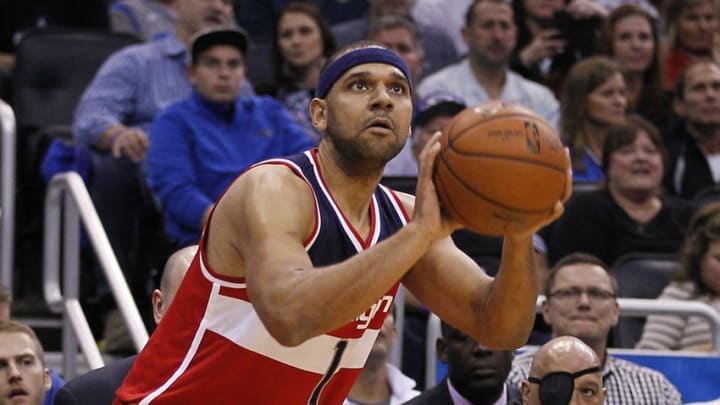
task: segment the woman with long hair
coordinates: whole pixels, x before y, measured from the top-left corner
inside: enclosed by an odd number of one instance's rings
[[[603,144],[607,130],[612,126],[620,124],[625,120],[627,104],[624,78],[618,65],[607,57],[597,56],[582,61],[573,66],[566,79],[561,99],[560,134],[570,146],[574,181],[599,182],[604,177],[601,165]]]
[[[603,43],[605,51],[620,67],[625,81],[628,111],[637,113],[647,119],[658,128],[665,128],[670,122],[672,114],[671,96],[663,90],[663,68],[660,55],[660,38],[656,20],[645,10],[637,5],[625,4],[613,10],[606,20]]]
[[[307,130],[312,137],[319,141],[320,135],[310,121],[308,106],[314,92],[320,70],[327,57],[335,51],[335,41],[330,27],[317,8],[312,4],[297,2],[290,2],[281,11],[274,31],[272,57],[272,83],[257,86],[258,93],[272,95],[281,101],[290,112]]]

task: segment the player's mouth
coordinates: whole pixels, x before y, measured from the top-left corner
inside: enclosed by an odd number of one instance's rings
[[[376,128],[390,130],[392,131],[394,127],[392,120],[391,120],[387,118],[378,117],[371,120],[366,127],[367,128],[371,129],[372,128]]]

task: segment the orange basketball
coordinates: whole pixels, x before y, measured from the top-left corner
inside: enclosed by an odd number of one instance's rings
[[[488,235],[501,236],[513,230],[523,230],[545,218],[571,185],[566,183],[566,173],[570,163],[559,136],[546,120],[531,110],[511,103],[500,101],[490,101],[467,108],[456,115],[443,131],[440,139],[441,149],[437,159],[434,176],[434,182],[443,208],[451,217],[471,230]]]

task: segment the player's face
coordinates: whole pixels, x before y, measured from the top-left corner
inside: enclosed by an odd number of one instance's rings
[[[317,126],[326,133],[328,139],[339,154],[343,156],[347,163],[357,168],[380,169],[401,150],[409,134],[412,114],[412,103],[409,85],[405,77],[399,69],[391,65],[378,63],[370,63],[356,66],[344,73],[333,86],[326,99],[324,107],[315,106],[324,116]]]
[[[191,83],[200,94],[211,102],[220,103],[228,103],[234,101],[238,95],[245,76],[245,69],[243,55],[237,48],[229,45],[218,45],[208,49],[200,55],[196,64],[190,68],[189,73]]]
[[[306,67],[316,63],[323,58],[323,42],[320,29],[317,24],[311,17],[304,13],[298,12],[290,12],[283,15],[278,23],[278,46],[283,57],[289,66],[300,68]]]
[[[474,18],[470,25],[463,28],[463,36],[470,51],[470,55],[478,63],[482,65],[502,66],[506,65],[515,46],[517,38],[517,30],[513,18],[513,12],[510,5],[504,3],[482,2],[474,5]]]
[[[610,154],[608,162],[608,183],[611,188],[623,192],[636,192],[640,191],[649,192],[656,192],[660,189],[663,173],[663,159],[660,151],[646,132],[641,130],[632,143],[621,147]]]
[[[438,343],[438,351],[441,358],[448,366],[448,375],[454,385],[462,395],[469,399],[481,398],[501,387],[509,374],[513,357],[512,351],[489,350],[470,337],[456,329],[450,327],[448,333]]]
[[[587,116],[590,121],[600,126],[609,126],[622,124],[625,121],[627,104],[625,83],[622,74],[618,72],[611,76],[604,82],[590,93],[587,98],[586,105]]]
[[[553,336],[574,336],[585,342],[605,341],[610,330],[617,322],[619,315],[619,308],[615,298],[609,277],[603,268],[592,264],[575,264],[564,267],[556,274],[556,278],[548,299],[543,306],[543,315],[547,323],[552,326]],[[580,292],[574,294],[568,292]]]
[[[652,61],[656,45],[653,36],[652,29],[648,20],[640,15],[629,15],[618,20],[615,25],[613,31],[613,44],[614,58],[620,65],[624,72],[645,72],[649,67]]]
[[[22,404],[39,405],[43,404],[46,391],[50,388],[50,379],[48,371],[44,368],[34,350],[35,345],[32,339],[25,333],[13,332],[0,332],[0,405],[11,404]]]

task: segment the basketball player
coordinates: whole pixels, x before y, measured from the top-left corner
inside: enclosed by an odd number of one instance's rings
[[[510,349],[525,343],[533,323],[538,288],[532,261],[532,233],[561,215],[563,202],[558,202],[545,221],[506,237],[500,272],[494,281],[452,244],[449,234],[460,227],[442,214],[432,180],[433,163],[440,148],[435,135],[421,154],[417,198],[398,194],[378,185],[385,164],[401,149],[409,133],[412,110],[412,86],[407,66],[394,52],[376,42],[360,42],[336,52],[322,69],[310,111],[314,125],[324,134],[318,148],[301,154],[262,162],[238,177],[216,204],[201,239],[199,249],[169,311],[141,353],[119,391],[115,403],[168,404],[186,403],[299,404],[341,405],[361,369],[391,305],[399,282],[403,282],[430,310],[491,348]]]

